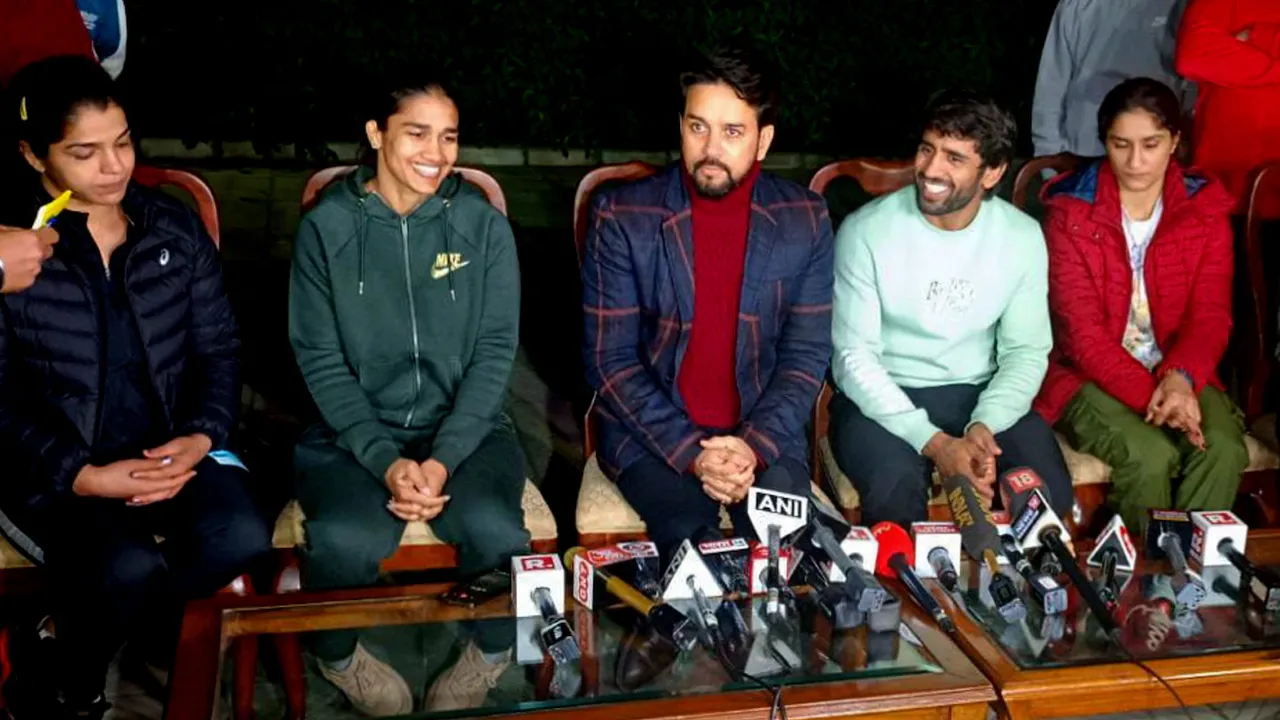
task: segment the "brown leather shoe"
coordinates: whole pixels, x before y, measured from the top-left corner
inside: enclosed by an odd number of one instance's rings
[[[631,692],[651,683],[672,667],[680,652],[675,645],[652,630],[647,623],[641,623],[623,639],[618,652],[615,667],[615,683],[619,689],[625,692]]]

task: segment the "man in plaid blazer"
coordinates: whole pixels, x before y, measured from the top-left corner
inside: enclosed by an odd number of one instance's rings
[[[583,266],[585,324],[584,355],[588,378],[598,394],[599,463],[644,520],[665,559],[685,538],[718,537],[720,507],[727,506],[738,535],[752,535],[743,500],[752,485],[809,496],[805,423],[820,390],[831,354],[833,235],[823,198],[792,183],[759,171],[774,135],[775,100],[771,88],[742,53],[724,51],[681,78],[685,104],[680,116],[683,161],[648,179],[597,193]]]

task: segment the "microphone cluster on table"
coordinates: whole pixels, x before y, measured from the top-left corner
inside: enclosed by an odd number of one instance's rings
[[[591,612],[622,603],[638,613],[651,640],[647,651],[670,660],[699,646],[716,655],[731,673],[753,679],[800,670],[799,606],[807,602],[833,634],[867,626],[866,640],[899,636],[902,603],[879,579],[897,579],[907,596],[946,632],[957,633],[957,625],[924,581],[933,580],[961,604],[979,602],[1004,622],[1001,635],[1029,645],[1034,652],[1071,647],[1077,598],[1088,608],[1104,640],[1156,651],[1173,631],[1185,637],[1201,631],[1198,608],[1239,603],[1261,624],[1280,609],[1280,576],[1269,568],[1255,566],[1244,554],[1248,528],[1232,513],[1152,510],[1145,545],[1146,558],[1166,562],[1170,572],[1144,575],[1140,592],[1125,595],[1136,570],[1137,552],[1128,530],[1117,515],[1100,534],[1082,569],[1065,525],[1052,508],[1047,489],[1033,471],[1016,468],[998,480],[1008,518],[997,520],[964,477],[948,478],[942,485],[954,522],[915,522],[910,530],[886,521],[869,528],[853,526],[827,507],[800,496],[752,487],[746,501],[757,541],[720,537],[686,540],[674,553],[661,576],[657,547],[648,542],[628,542],[595,549],[573,548],[562,563],[554,554],[513,558],[514,604],[519,621],[516,657],[523,663],[554,664],[559,696],[571,696],[580,690],[579,662],[596,652],[593,637],[576,636],[564,616],[566,595],[573,597],[588,623]],[[974,560],[965,599],[960,586],[962,551]]]

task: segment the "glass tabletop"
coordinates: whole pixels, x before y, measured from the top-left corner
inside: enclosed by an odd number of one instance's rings
[[[1203,568],[1184,576],[1152,563],[1140,563],[1136,573],[1117,575],[1111,587],[1114,594],[1113,612],[1125,651],[1143,660],[1280,647],[1280,617],[1274,597],[1270,609],[1250,595],[1248,577],[1242,588],[1242,572],[1233,566]],[[965,562],[953,598],[1021,669],[1040,669],[1128,661],[1123,651],[1110,642],[1075,588],[1061,578],[1067,593],[1066,612],[1048,613],[1033,597],[1023,576],[1007,565],[1002,565],[1000,574],[1012,580],[1027,611],[1019,620],[1000,614],[990,592],[991,572],[976,563]],[[1099,586],[1099,570],[1080,565],[1094,584]],[[1187,601],[1198,596],[1195,586],[1198,582],[1203,589],[1203,599]]]
[[[719,613],[724,642],[712,644],[706,636],[690,650],[680,651],[655,639],[637,612],[622,606],[590,611],[568,600],[565,619],[573,627],[579,658],[557,665],[545,651],[538,637],[544,626],[540,618],[515,619],[506,617],[379,625],[376,618],[357,629],[360,645],[391,666],[407,681],[413,696],[413,717],[428,718],[499,714],[738,691],[762,691],[762,685],[788,686],[839,681],[943,673],[941,666],[905,624],[892,631],[871,632],[865,623],[851,629],[839,629],[817,604],[801,594],[784,619],[767,620],[761,599],[724,601]],[[315,660],[306,654],[307,718],[363,718],[318,671]],[[285,697],[279,680],[259,673],[253,703],[261,717],[280,716]],[[219,695],[223,704],[231,703],[234,675],[227,645]],[[357,606],[343,608],[347,617],[360,617]],[[431,608],[414,614],[432,618]]]

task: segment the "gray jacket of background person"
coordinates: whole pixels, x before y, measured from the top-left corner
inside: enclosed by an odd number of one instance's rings
[[[1060,0],[1044,45],[1035,92],[1032,116],[1032,134],[1036,156],[1068,152],[1086,156],[1101,156],[1105,151],[1097,136],[1097,110],[1107,92],[1124,79],[1146,76],[1161,80],[1178,92],[1188,112],[1194,105],[1195,85],[1179,78],[1172,67],[1177,27],[1187,0]]]

